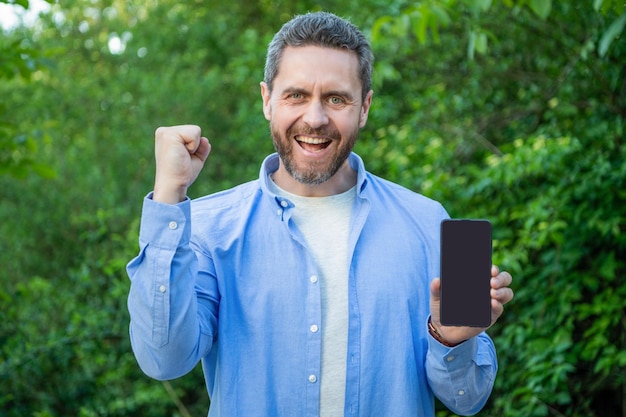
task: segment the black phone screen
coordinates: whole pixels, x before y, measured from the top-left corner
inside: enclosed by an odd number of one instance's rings
[[[442,324],[448,326],[460,326],[489,327],[491,319],[490,275],[492,249],[491,226],[490,222],[485,220],[455,219],[448,219],[441,222],[441,284],[440,317]]]

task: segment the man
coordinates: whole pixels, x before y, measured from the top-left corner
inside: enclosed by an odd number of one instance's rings
[[[442,326],[439,319],[439,224],[447,215],[440,204],[366,172],[362,161],[352,150],[360,128],[365,125],[372,100],[371,77],[373,59],[368,42],[355,26],[329,13],[314,13],[295,17],[277,33],[269,46],[262,89],[263,108],[277,152],[264,160],[258,180],[190,202],[186,195],[212,148],[197,126],[186,125],[156,129],[156,172],[154,190],[144,201],[140,235],[140,254],[127,266],[132,283],[129,298],[131,340],[136,357],[144,372],[157,379],[173,379],[188,373],[201,359],[211,403],[209,416],[352,416],[371,417],[434,416],[434,394],[455,413],[472,414],[481,409],[490,394],[497,369],[495,349],[484,329]],[[512,299],[511,275],[493,268],[491,281],[492,323],[503,313],[503,305]]]

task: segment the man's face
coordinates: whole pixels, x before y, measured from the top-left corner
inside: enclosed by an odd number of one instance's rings
[[[269,121],[274,144],[284,168],[295,179],[302,184],[319,185],[331,179],[344,164],[356,141],[359,129],[365,125],[371,101],[371,92],[362,100],[362,89],[359,77],[358,59],[355,53],[350,51],[312,46],[288,47],[284,50],[278,72],[271,93],[262,82],[262,91],[265,117]]]

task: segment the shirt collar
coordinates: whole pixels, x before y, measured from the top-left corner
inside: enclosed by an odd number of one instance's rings
[[[276,201],[280,201],[279,197],[273,192],[269,185],[269,175],[278,170],[279,166],[279,157],[277,153],[273,153],[266,157],[261,166],[259,178],[262,190],[264,194],[269,196]],[[363,161],[360,156],[353,152],[348,156],[348,161],[351,167],[357,171],[357,195],[361,195],[367,184],[367,177],[365,167]]]

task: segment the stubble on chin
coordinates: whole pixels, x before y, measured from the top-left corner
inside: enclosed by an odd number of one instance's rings
[[[354,145],[358,133],[358,129],[348,138],[348,142],[340,146],[337,155],[326,163],[313,161],[305,164],[304,163],[298,164],[293,156],[293,152],[294,142],[287,139],[295,136],[294,129],[289,129],[286,137],[282,137],[279,131],[270,122],[270,129],[274,146],[286,170],[294,179],[303,184],[308,185],[319,185],[329,180],[341,167],[350,154]],[[340,140],[339,132],[324,130],[309,129],[299,129],[298,133],[305,134],[327,136],[333,138],[333,140]]]

